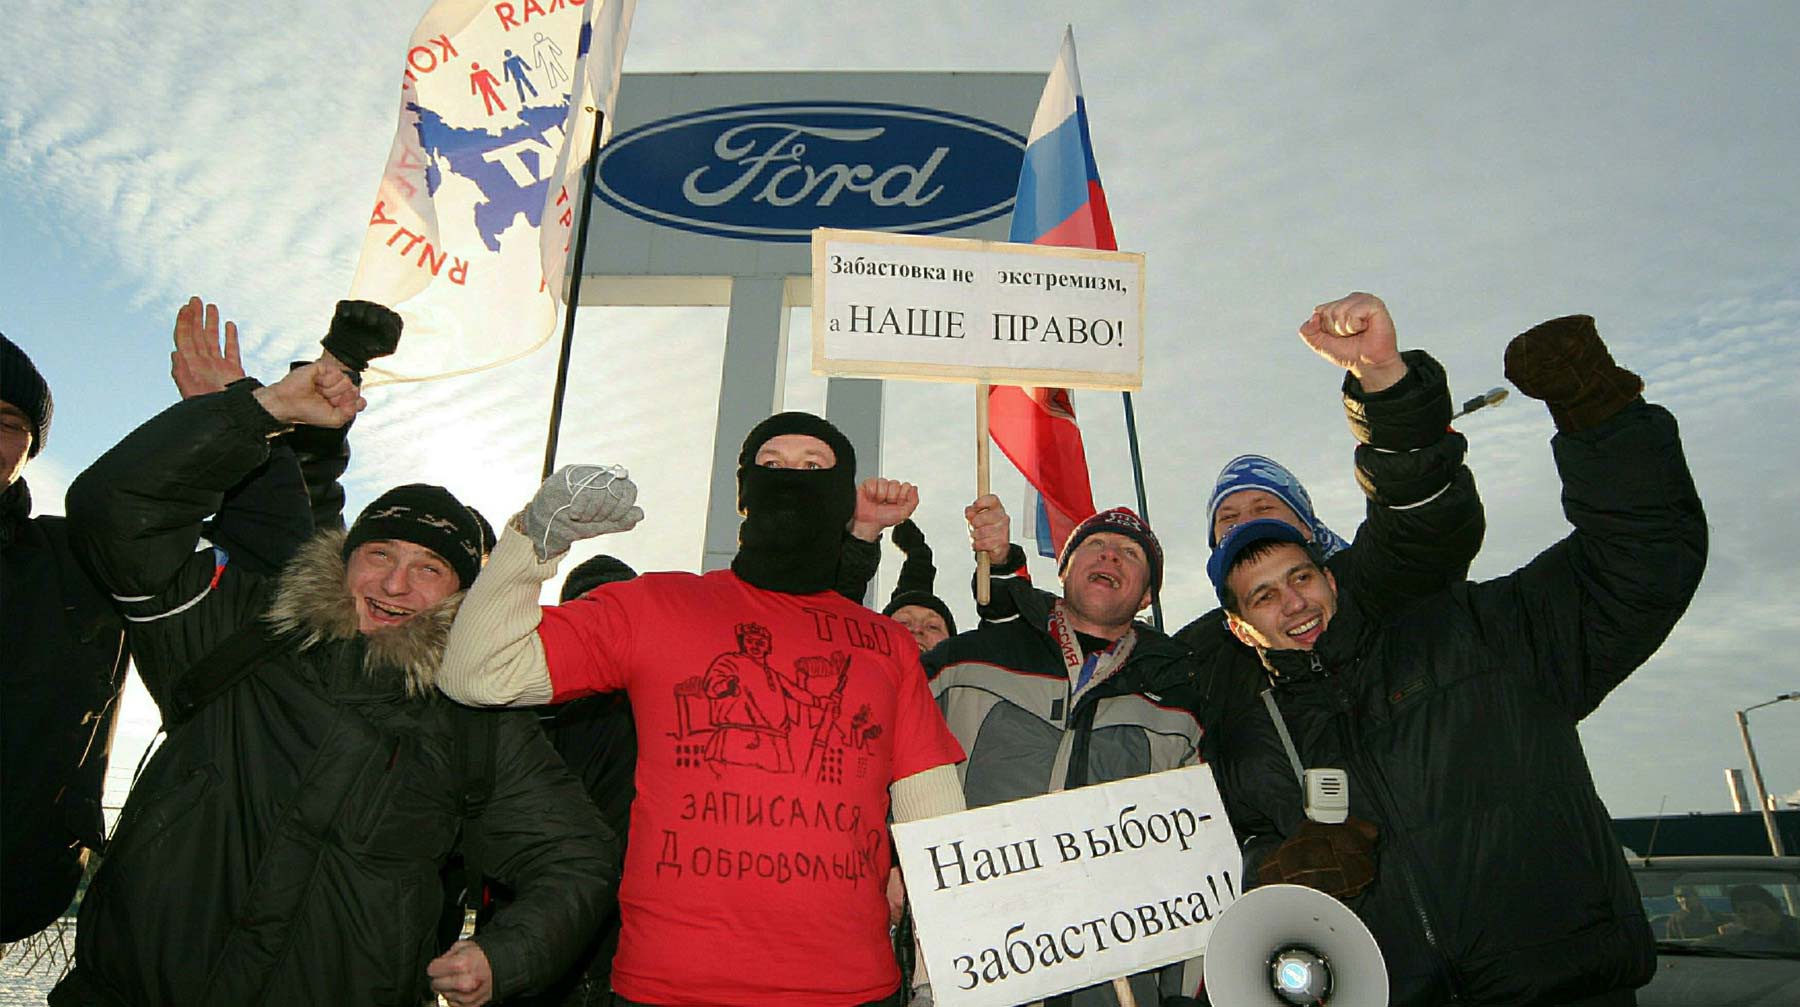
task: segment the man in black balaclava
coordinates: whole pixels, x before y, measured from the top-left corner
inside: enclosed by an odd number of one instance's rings
[[[816,416],[800,412],[782,412],[760,422],[745,439],[738,466],[738,508],[745,518],[740,528],[740,549],[731,566],[736,575],[756,586],[785,593],[804,594],[832,588],[836,583],[844,531],[857,509],[854,447],[832,424]]]
[[[888,943],[888,909],[882,888],[892,860],[885,827],[890,813],[901,822],[962,809],[955,764],[963,755],[931,700],[916,650],[900,626],[836,593],[845,531],[859,511],[853,448],[838,430],[820,417],[790,411],[758,423],[744,442],[738,473],[741,547],[730,568],[705,574],[657,573],[598,587],[559,607],[539,608],[539,591],[573,541],[632,527],[642,516],[623,470],[577,465],[557,471],[507,527],[457,617],[437,684],[454,699],[483,706],[559,703],[592,693],[629,690],[639,747],[621,901],[622,934],[611,977],[619,1002],[627,1004],[793,1002],[850,1006],[898,1002],[901,979]],[[839,862],[847,864],[848,884],[795,883]],[[836,810],[802,829],[799,815],[818,807]]]

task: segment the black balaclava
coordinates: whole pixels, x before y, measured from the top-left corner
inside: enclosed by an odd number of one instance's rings
[[[834,426],[818,416],[801,412],[782,412],[759,423],[745,439],[738,465],[738,508],[744,519],[739,530],[739,550],[731,565],[734,573],[753,586],[784,593],[810,594],[835,587],[844,531],[856,511],[855,452],[847,438]],[[766,441],[785,434],[800,434],[820,439],[832,449],[836,460],[831,469],[770,469],[755,465],[755,455]]]

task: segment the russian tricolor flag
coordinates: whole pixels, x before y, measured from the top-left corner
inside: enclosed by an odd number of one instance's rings
[[[1093,153],[1084,99],[1081,92],[1072,29],[1065,29],[1061,50],[1035,114],[1021,170],[1009,238],[1014,242],[1114,250],[1118,248]],[[990,435],[1032,487],[1026,508],[1040,555],[1054,557],[1077,523],[1095,512],[1085,455],[1069,389],[995,386],[990,393]]]

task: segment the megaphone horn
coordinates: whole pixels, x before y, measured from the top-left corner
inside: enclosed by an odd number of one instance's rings
[[[1216,922],[1204,953],[1203,972],[1206,992],[1213,1004],[1253,1007],[1385,1007],[1390,990],[1384,960],[1372,934],[1348,907],[1330,896],[1303,886],[1280,884],[1255,888],[1231,904]]]

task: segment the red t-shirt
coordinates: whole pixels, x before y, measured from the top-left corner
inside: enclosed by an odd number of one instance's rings
[[[795,596],[751,587],[727,570],[699,576],[665,572],[605,586],[563,606],[545,609],[540,629],[557,703],[598,691],[627,689],[637,727],[636,795],[620,899],[623,931],[611,978],[617,991],[633,1001],[669,1005],[740,1003],[847,1005],[880,999],[900,982],[888,940],[884,887],[891,859],[886,830],[891,782],[964,757],[932,699],[913,643],[901,625],[830,592]]]

